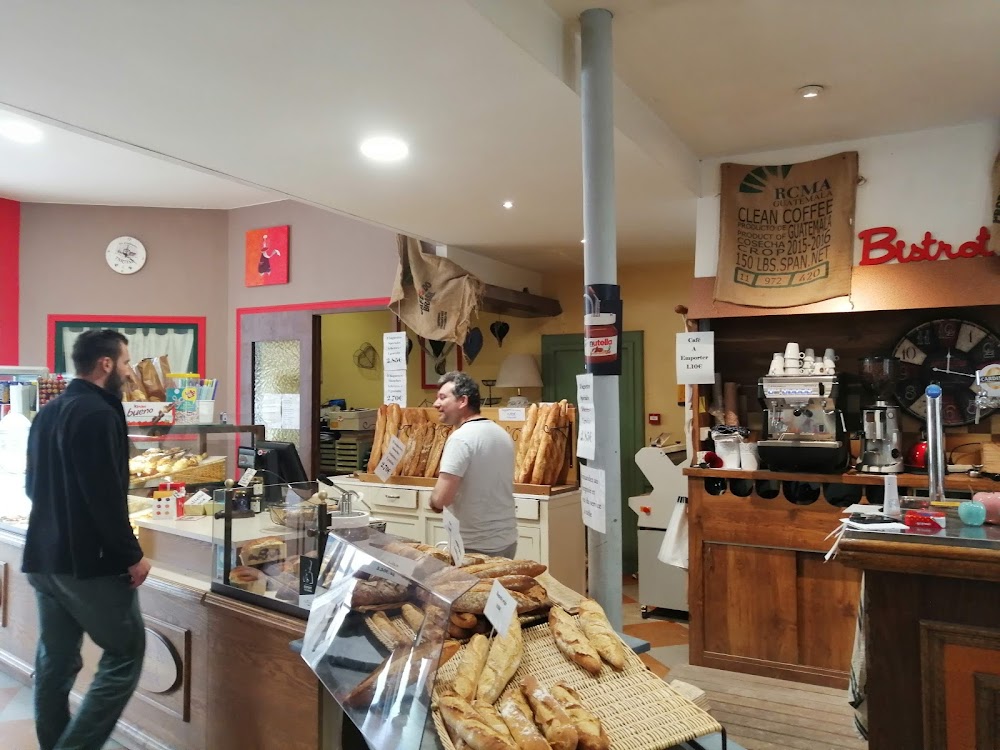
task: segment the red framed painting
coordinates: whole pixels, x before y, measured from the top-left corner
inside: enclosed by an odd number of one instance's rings
[[[449,342],[430,341],[418,336],[417,345],[421,366],[421,389],[437,391],[439,387],[438,381],[441,376],[450,371],[462,371],[463,367],[462,347]]]
[[[284,225],[251,230],[246,233],[245,250],[245,286],[250,287],[285,284],[289,283],[289,225]]]

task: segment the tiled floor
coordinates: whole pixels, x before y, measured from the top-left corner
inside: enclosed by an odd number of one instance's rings
[[[657,618],[642,619],[639,604],[636,599],[638,592],[637,579],[627,575],[623,581],[623,613],[624,629],[627,634],[646,640],[651,644],[651,650],[640,657],[655,674],[662,677],[668,675],[671,667],[688,663],[688,624]],[[0,672],[0,736],[2,740],[2,750],[38,750],[34,729],[31,689]],[[110,740],[104,750],[119,750],[124,746]]]
[[[31,689],[0,672],[0,736],[3,750],[37,750],[38,746],[35,736]],[[123,746],[110,740],[103,750],[120,750]]]

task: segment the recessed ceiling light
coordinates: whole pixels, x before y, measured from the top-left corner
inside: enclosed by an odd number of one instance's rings
[[[360,147],[361,153],[368,158],[380,162],[395,162],[406,158],[409,151],[407,144],[400,139],[392,136],[377,136],[368,138],[361,142]]]
[[[502,207],[505,209],[512,209],[514,206],[513,202],[509,200],[503,202]]]
[[[821,95],[824,90],[824,86],[812,84],[804,86],[798,89],[797,92],[802,98],[815,98]]]
[[[43,138],[43,133],[41,129],[34,125],[25,121],[17,119],[0,120],[0,136],[17,143],[24,144],[31,144],[40,142]]]

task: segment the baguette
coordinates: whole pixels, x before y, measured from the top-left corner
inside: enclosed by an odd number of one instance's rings
[[[382,443],[385,435],[388,406],[383,403],[378,409],[376,429],[372,445],[371,455],[368,464],[368,473],[373,473],[381,458],[382,452]]]
[[[406,623],[415,633],[419,633],[424,621],[424,615],[422,611],[415,606],[405,602],[402,606],[402,615]]]
[[[491,704],[497,700],[520,665],[523,655],[523,635],[519,621],[513,618],[506,634],[495,638],[489,650],[489,654],[481,673],[476,696],[478,700]]]
[[[527,483],[531,478],[538,451],[541,436],[544,432],[544,426],[552,407],[552,404],[544,404],[539,407],[534,428],[528,439],[529,440],[520,470],[515,477],[515,483]]]
[[[384,672],[385,676],[384,685],[394,689],[395,677],[406,670],[408,683],[414,681],[422,671],[416,661],[429,658],[433,655],[433,644],[425,643],[416,649],[408,645],[395,650],[369,675],[342,698],[342,705],[349,707],[358,707],[369,705],[377,698],[376,690]],[[458,650],[460,644],[454,641],[446,641],[441,648],[441,652],[438,668],[447,662]]]
[[[396,404],[390,404],[387,409],[386,425],[381,448],[380,455],[384,456],[388,451],[391,438],[396,436],[399,431],[402,414],[400,407]]]
[[[565,457],[568,434],[567,428],[569,424],[568,413],[568,404],[565,400],[559,403],[559,414],[557,422],[557,428],[552,445],[550,462],[543,479],[543,484],[550,485],[556,484],[566,462]]]
[[[527,452],[528,445],[537,420],[538,412],[538,405],[533,403],[529,407],[526,415],[526,419],[520,430],[515,461],[515,477],[519,475]]]
[[[601,659],[597,652],[577,626],[573,618],[560,607],[554,606],[549,611],[549,625],[558,649],[569,659],[595,676],[600,673],[602,666]]]
[[[372,614],[369,618],[369,622],[375,630],[381,637],[381,639],[389,644],[389,648],[393,650],[402,646],[409,644],[411,641],[396,625],[392,623],[384,612],[380,611]]]
[[[428,422],[420,426],[422,427],[419,436],[419,445],[414,464],[411,468],[409,476],[423,477],[426,469],[435,438],[435,429],[432,423]]]
[[[583,750],[610,750],[610,740],[597,716],[582,706],[579,694],[570,686],[564,683],[558,683],[551,688],[552,695],[561,703],[573,721],[579,735],[578,749]]]
[[[439,710],[442,719],[455,738],[464,742],[473,750],[517,750],[517,747],[509,737],[505,737],[492,728],[468,701],[454,695],[449,695],[441,698],[439,702]]]
[[[617,671],[622,671],[625,667],[626,655],[621,640],[611,626],[602,607],[592,599],[584,599],[579,606],[579,618],[582,631],[603,660]]]
[[[403,455],[390,476],[409,476],[405,473],[408,467],[412,462],[413,456],[417,449],[417,440],[412,431],[408,436],[401,438],[405,440],[406,446]]]
[[[492,585],[485,586],[477,583],[474,587],[456,599],[452,605],[452,612],[464,612],[476,614],[482,614],[485,609]],[[532,611],[539,608],[540,602],[533,597],[519,591],[509,590],[508,592],[516,602],[518,614]]]
[[[543,484],[551,463],[554,459],[552,455],[554,441],[558,433],[557,429],[559,424],[560,414],[565,407],[566,402],[562,401],[551,406],[547,413],[542,435],[538,447],[529,482],[533,484]]]
[[[428,478],[432,478],[437,476],[441,458],[445,444],[453,428],[446,425],[437,425],[435,428],[435,437],[433,446],[429,455],[427,465],[425,469],[424,476]]]
[[[571,718],[562,706],[549,692],[539,685],[535,677],[529,674],[521,682],[520,687],[522,692],[533,710],[535,721],[554,750],[575,750],[579,740],[579,734]]]
[[[497,562],[485,563],[463,567],[462,572],[484,579],[513,575],[523,575],[535,577],[546,571],[546,565],[530,560],[503,560]]]
[[[477,686],[487,660],[490,650],[489,640],[484,635],[474,635],[466,647],[452,685],[454,693],[465,700],[470,701],[476,696]]]
[[[496,732],[516,745],[516,743],[509,729],[497,710],[493,705],[479,700],[474,700],[472,703],[473,708],[480,714],[485,722]]]
[[[500,704],[499,713],[509,730],[519,750],[551,750],[551,746],[544,738],[534,723],[533,716],[525,714],[517,703],[511,699],[507,699]]]

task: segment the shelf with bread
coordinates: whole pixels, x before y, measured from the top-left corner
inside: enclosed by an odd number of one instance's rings
[[[578,485],[578,467],[576,457],[576,408],[565,401],[548,404],[533,404],[524,410],[525,420],[512,421],[501,419],[501,409],[488,407],[482,409],[482,416],[499,424],[512,436],[516,450],[514,493],[546,496],[574,490]],[[454,428],[440,423],[440,416],[434,408],[402,408],[395,404],[379,407],[373,445],[367,471],[355,474],[362,481],[383,483],[373,472],[382,456],[388,449],[390,439],[397,436],[406,446],[406,451],[386,484],[433,487],[437,478],[444,444]]]
[[[614,631],[599,604],[559,585],[537,562],[469,555],[456,567],[442,550],[373,533],[367,539],[342,542],[331,537],[322,566],[321,581],[307,627],[303,657],[358,728],[371,748],[429,747],[513,750],[536,747],[659,750],[722,730],[712,717],[650,672]],[[518,615],[504,634],[496,635],[484,614],[490,589],[498,583],[515,599]]]

